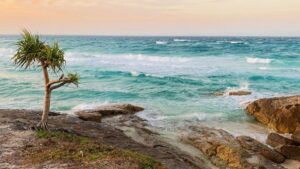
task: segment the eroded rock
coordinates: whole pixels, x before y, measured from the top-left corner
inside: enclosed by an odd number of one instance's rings
[[[78,112],[76,113],[78,117],[79,118],[83,120],[88,121],[101,122],[101,119],[102,115],[97,112]]]
[[[260,144],[253,141],[253,139],[250,144],[248,138],[247,141],[243,141],[243,147],[240,142],[240,141],[226,131],[200,126],[193,126],[188,129],[188,132],[184,132],[182,139],[183,142],[190,144],[201,151],[209,160],[217,166],[221,168],[242,169],[267,168],[274,169],[283,167],[269,160],[264,157],[265,156],[273,160],[278,162],[283,160],[281,155],[268,149]],[[265,148],[263,149],[269,151],[266,153],[259,150],[259,146]],[[244,137],[240,137],[240,140],[244,140]]]
[[[255,153],[257,153],[265,157],[265,158],[270,160],[276,163],[282,163],[285,161],[285,157],[279,153],[275,151],[267,146],[252,138],[247,136],[238,136],[237,139],[242,147],[245,149]]]
[[[296,145],[298,144],[294,141],[290,139],[280,135],[276,133],[270,133],[267,138],[267,139],[266,143],[271,146],[274,147],[276,147],[284,145]]]
[[[294,133],[293,133],[291,137],[292,137],[292,140],[300,144],[300,126],[298,126],[298,127]]]
[[[206,167],[205,163],[198,161],[194,160],[194,158],[189,155],[166,143],[162,142],[152,142],[156,145],[150,146],[146,145],[137,142],[132,139],[124,134],[121,130],[115,127],[115,123],[96,123],[88,121],[84,121],[76,117],[65,115],[49,116],[49,126],[50,130],[64,131],[70,133],[86,137],[95,139],[100,142],[104,144],[111,145],[118,148],[124,149],[141,153],[152,157],[156,159],[164,164],[169,168],[174,169],[210,169],[210,167]],[[23,128],[29,129],[32,124],[37,124],[40,120],[41,112],[36,112],[29,110],[22,110],[0,109],[0,124],[14,124],[18,122],[17,126],[22,126],[22,130],[21,133],[24,133]],[[122,119],[124,125],[127,124],[127,118]],[[16,144],[12,140],[9,144]],[[151,136],[156,138],[155,134],[151,134]],[[5,138],[1,136],[0,141]],[[134,121],[139,121],[138,117]],[[14,168],[23,168],[18,166]],[[1,126],[0,128],[0,135],[1,133]],[[1,151],[4,149],[0,149]],[[194,164],[198,162],[198,164]],[[161,145],[163,146],[156,146]],[[0,162],[1,164],[1,157]]]
[[[144,108],[137,106],[129,104],[111,104],[113,105],[108,105],[100,106],[94,109],[83,110],[75,112],[75,116],[76,115],[81,119],[88,121],[93,121],[100,122],[102,117],[112,116],[117,115],[131,114],[139,112],[144,110]]]
[[[299,146],[289,145],[284,145],[282,146],[277,148],[276,150],[278,151],[286,157],[290,159],[292,159],[300,161],[300,148]]]
[[[267,98],[258,100],[253,102],[247,106],[247,111],[248,113],[256,118],[256,120],[264,124],[270,128],[278,132],[283,133],[293,133],[300,124],[300,95],[295,96],[285,97]]]

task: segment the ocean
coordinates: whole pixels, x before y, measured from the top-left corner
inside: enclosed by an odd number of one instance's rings
[[[204,124],[221,127],[236,132],[246,132],[255,125],[258,132],[261,126],[245,113],[244,109],[248,102],[261,98],[268,97],[292,95],[300,93],[300,38],[262,37],[121,37],[99,36],[42,36],[42,39],[50,43],[57,40],[64,50],[67,62],[65,72],[76,72],[80,74],[80,84],[78,88],[70,85],[53,92],[51,110],[69,112],[80,109],[92,108],[99,105],[113,103],[130,103],[140,105],[147,109],[138,115],[146,119],[153,125],[164,130],[174,130],[178,127],[194,124]],[[43,101],[43,77],[39,67],[34,67],[29,70],[21,70],[15,67],[11,59],[16,50],[15,44],[20,36],[0,36],[0,108],[12,108],[41,109]],[[253,94],[245,96],[228,96],[228,91],[250,90]],[[221,96],[214,95],[221,92],[225,94]],[[53,78],[60,77],[52,73]],[[247,124],[244,128],[242,124]]]

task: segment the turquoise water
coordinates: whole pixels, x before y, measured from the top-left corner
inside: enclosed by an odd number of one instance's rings
[[[146,107],[146,111],[142,112],[141,116],[158,125],[167,124],[189,124],[193,122],[213,122],[247,121],[252,120],[242,111],[246,103],[257,98],[296,94],[300,94],[300,38],[226,37],[107,37],[85,36],[44,36],[43,39],[47,41],[59,41],[65,52],[67,63],[66,72],[78,72],[82,78],[79,88],[69,86],[55,91],[52,97],[52,109],[66,111],[83,108],[90,108],[101,104],[125,102],[138,104]],[[25,71],[15,68],[10,59],[16,48],[15,43],[19,36],[0,36],[0,108],[41,108],[43,96],[43,82],[42,75],[38,67]],[[252,95],[239,97],[227,96],[226,91],[244,89],[252,91]],[[224,96],[214,96],[215,92],[225,92]]]

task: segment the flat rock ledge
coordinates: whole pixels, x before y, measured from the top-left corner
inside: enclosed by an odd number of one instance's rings
[[[297,96],[282,97],[268,98],[260,99],[249,104],[246,109],[249,115],[253,116],[255,119],[263,124],[277,132],[282,133],[293,133],[296,131],[297,127],[300,127],[300,95],[295,95]]]
[[[144,108],[130,104],[112,104],[110,105],[105,105],[97,107],[93,109],[83,110],[77,111],[73,114],[77,115],[80,119],[87,121],[90,121],[101,122],[101,119],[105,117],[109,117],[117,115],[120,115],[133,114],[144,110]]]
[[[181,137],[182,141],[193,146],[199,150],[214,164],[219,168],[242,169],[254,169],[258,168],[271,169],[280,169],[285,168],[280,165],[280,163],[284,162],[285,158],[283,155],[263,144],[259,142],[252,138],[245,136],[235,137],[223,130],[210,128],[202,126],[191,126],[185,133],[184,131]]]
[[[75,116],[71,116],[63,114],[50,113],[49,120],[49,126],[50,130],[63,131],[81,136],[95,139],[103,144],[110,145],[115,147],[140,153],[150,156],[161,162],[170,169],[211,169],[210,165],[204,161],[187,153],[182,151],[178,148],[171,145],[161,140],[159,134],[153,132],[145,128],[146,125],[143,120],[132,114],[119,115],[118,118],[107,119],[106,121],[102,123],[82,120]],[[29,142],[32,137],[33,133],[30,129],[39,122],[41,113],[40,111],[22,110],[0,109],[0,166],[7,166],[4,168],[22,168],[22,163],[20,153],[24,142]],[[121,128],[126,128],[135,131],[136,137],[143,141],[138,141],[124,134]],[[57,168],[57,166],[52,167],[46,163],[42,168]],[[8,156],[10,160],[7,160]]]

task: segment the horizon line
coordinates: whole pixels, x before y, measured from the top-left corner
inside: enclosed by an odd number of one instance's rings
[[[105,37],[254,37],[279,38],[300,38],[300,35],[290,36],[292,35],[154,35],[156,34],[150,35],[125,35],[119,34],[121,35],[115,34],[117,35],[101,34],[45,34],[33,33],[42,36],[84,36],[89,37],[87,36]],[[0,32],[0,36],[19,36],[22,34],[1,34]]]

